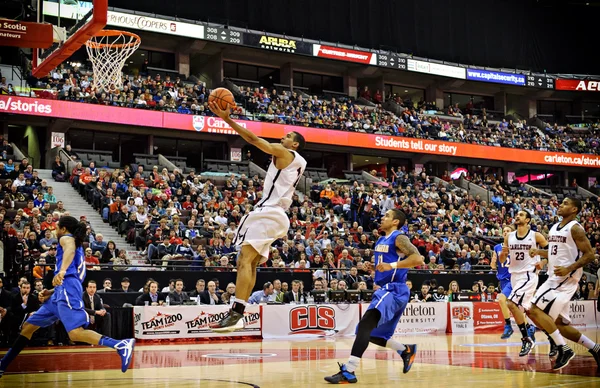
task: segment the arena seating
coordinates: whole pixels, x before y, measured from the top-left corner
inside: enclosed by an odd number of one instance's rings
[[[456,105],[441,111],[434,104],[424,101],[403,101],[399,96],[390,96],[385,105],[396,104],[395,114],[378,103],[373,107],[369,101],[324,91],[323,96],[309,96],[302,88],[286,89],[284,84],[271,89],[261,88],[257,82],[236,80],[239,85],[231,81],[224,82],[234,91],[239,106],[234,112],[239,118],[313,127],[422,138],[513,148],[534,149],[595,154],[600,152],[600,139],[597,134],[600,123],[591,124],[592,133],[568,126],[551,125],[537,118],[532,118],[529,124],[522,120],[512,120],[499,117],[494,122],[491,112],[489,116],[485,109],[478,110],[468,107],[461,108]],[[76,69],[61,66],[52,76],[40,80],[38,97],[144,109],[149,109],[200,115],[211,115],[207,105],[206,96],[210,92],[200,80],[196,84],[179,79],[173,81],[168,76],[126,77],[124,89],[92,92],[87,77],[89,73],[82,68]]]

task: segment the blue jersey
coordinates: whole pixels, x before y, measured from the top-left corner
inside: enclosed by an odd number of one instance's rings
[[[380,237],[376,244],[374,249],[375,253],[375,265],[376,265],[382,262],[391,264],[404,259],[404,255],[398,253],[395,243],[396,238],[401,233],[397,230],[392,232],[389,236]],[[408,268],[397,268],[383,272],[375,271],[375,283],[382,287],[389,283],[406,283]]]
[[[75,254],[73,260],[69,266],[66,271],[65,278],[70,277],[74,277],[78,279],[82,284],[86,275],[86,270],[83,247],[76,247]],[[62,263],[64,252],[59,240],[58,248],[57,246],[56,267],[55,271],[57,274],[60,270]],[[68,234],[61,237],[61,238],[67,236],[72,237],[72,235]]]
[[[503,263],[500,262],[499,258],[503,247],[503,243],[500,244],[497,244],[494,248],[494,250],[497,256],[497,275],[496,275],[498,280],[503,280],[510,279],[511,276],[508,268],[509,266],[510,261],[510,257],[508,255],[505,262]]]

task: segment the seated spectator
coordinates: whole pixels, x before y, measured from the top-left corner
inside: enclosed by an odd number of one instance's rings
[[[85,249],[84,256],[84,260],[86,264],[86,269],[89,270],[98,270],[100,269],[99,264],[100,266],[100,262],[96,256],[94,256],[92,249],[88,247],[88,248]]]
[[[124,277],[121,281],[121,289],[117,291],[126,293],[129,292],[135,292],[135,290],[131,288],[130,287],[130,281],[128,277]]]
[[[149,305],[155,306],[164,304],[165,299],[158,291],[158,282],[154,281],[151,281],[148,286],[148,293],[145,293],[139,297],[136,301],[136,305],[142,305],[140,306]]]
[[[46,258],[44,257],[40,257],[37,262],[33,269],[33,275],[35,279],[39,279],[43,280],[48,273],[54,269],[46,264]]]
[[[188,295],[191,297],[198,297],[201,293],[205,291],[205,280],[203,279],[198,279],[196,283],[195,289]]]
[[[434,301],[433,296],[430,292],[430,285],[427,283],[423,283],[421,287],[421,291],[420,292],[413,295],[413,300],[412,298],[411,302],[432,302]]]
[[[200,294],[200,303],[207,305],[216,305],[223,304],[223,302],[219,296],[217,292],[217,288],[215,282],[211,280],[207,284],[207,289]],[[250,303],[250,299],[248,302]]]
[[[113,266],[113,270],[128,270],[131,263],[131,262],[127,256],[127,252],[124,250],[120,250],[118,256],[118,257],[112,259]]]
[[[105,336],[111,336],[111,316],[104,307],[102,300],[96,292],[96,282],[93,280],[89,280],[83,295],[84,310],[87,312],[90,319],[90,329],[91,329]]]
[[[302,295],[300,291],[300,283],[297,279],[292,281],[292,289],[284,293],[283,298],[283,303],[300,303]]]
[[[66,179],[66,168],[64,164],[61,160],[60,156],[57,155],[51,167],[52,171],[52,176],[56,181],[60,182],[64,182]]]
[[[169,299],[169,303],[172,305],[180,305],[184,303],[186,301],[190,300],[190,299],[186,292],[183,291],[184,284],[182,279],[176,279],[175,284],[175,289],[174,291],[169,293],[168,295]]]
[[[234,283],[229,283],[226,288],[225,292],[221,295],[221,299],[224,304],[231,304],[235,298],[235,295],[236,287]]]
[[[107,246],[107,242],[103,241],[103,235],[99,233],[95,235],[95,240],[91,242],[90,243],[90,248],[92,249],[92,253],[94,253],[98,252],[102,255]]]
[[[119,257],[119,251],[116,247],[116,245],[114,241],[108,241],[106,248],[102,251],[102,255],[100,261],[101,263],[105,264],[116,261],[114,260]]]
[[[268,282],[263,285],[263,289],[255,292],[251,295],[248,301],[248,304],[254,304],[265,303],[275,301],[273,294],[273,286],[271,282]]]
[[[113,292],[112,291],[112,279],[110,278],[105,278],[103,282],[103,288],[97,291],[99,293]]]

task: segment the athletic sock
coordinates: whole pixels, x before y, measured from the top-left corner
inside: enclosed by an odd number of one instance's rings
[[[565,346],[566,344],[566,342],[558,330],[553,331],[555,332],[549,334],[549,336],[553,339],[555,344],[559,346]]]
[[[522,335],[522,338],[526,338],[529,337],[528,331],[525,323],[521,323],[523,324],[519,324],[518,327]]]
[[[122,341],[120,340],[116,340],[112,338],[104,336],[102,336],[99,341],[99,345],[108,347],[112,348],[116,348],[117,344],[118,344]]]
[[[555,342],[546,330],[543,330],[544,334],[547,336],[551,346],[556,346],[556,343]]]
[[[358,369],[360,362],[361,358],[354,356],[350,356],[346,365],[346,368],[348,372],[354,373],[355,370]]]
[[[392,349],[396,351],[403,352],[405,349],[406,351],[406,346],[403,344],[399,342],[392,339],[388,339],[386,343],[386,347]]]
[[[243,314],[245,310],[246,305],[246,301],[236,299],[232,306],[232,310],[239,313],[239,314]]]
[[[594,342],[584,335],[582,334],[580,338],[577,342],[585,347],[590,350],[594,348],[596,345]]]
[[[511,326],[511,322],[510,318],[506,318],[508,319],[505,319],[505,323],[507,326]]]
[[[30,341],[31,340],[21,335],[19,336],[13,345],[4,356],[0,361],[0,369],[5,370],[10,364],[19,354]]]

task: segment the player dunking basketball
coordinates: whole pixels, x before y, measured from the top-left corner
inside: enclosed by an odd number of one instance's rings
[[[539,256],[530,257],[529,253],[531,249],[547,248],[547,241],[541,233],[532,231],[529,226],[532,217],[528,211],[521,210],[516,214],[514,222],[517,229],[505,235],[503,247],[498,260],[502,263],[506,262],[507,257],[511,257],[508,267],[510,273],[511,285],[512,290],[507,298],[507,304],[514,317],[522,336],[522,346],[519,356],[523,357],[529,354],[535,345],[535,329],[531,330],[527,325],[525,315],[519,308],[523,308],[527,313],[531,307],[531,299],[538,285],[537,269],[544,267],[540,263]]]
[[[236,131],[243,139],[265,152],[272,155],[273,159],[268,169],[264,185],[263,196],[252,211],[241,219],[233,243],[241,248],[237,264],[236,299],[228,315],[221,321],[211,325],[211,329],[216,332],[228,332],[243,329],[244,325],[243,315],[247,301],[256,282],[256,267],[268,259],[271,243],[287,234],[289,227],[289,219],[285,211],[290,207],[295,188],[306,167],[307,162],[298,152],[304,148],[305,141],[302,135],[296,132],[291,132],[282,138],[280,144],[270,143],[233,121],[229,115],[229,109],[221,110],[214,101],[209,104],[211,111],[220,117]]]
[[[356,328],[356,337],[347,364],[340,364],[340,371],[332,376],[325,377],[326,381],[332,384],[345,384],[358,382],[355,373],[360,361],[370,342],[382,347],[392,348],[403,358],[403,373],[408,373],[415,359],[416,345],[405,345],[392,339],[398,322],[410,299],[410,291],[406,283],[408,269],[424,264],[424,258],[410,241],[408,237],[402,234],[398,230],[405,224],[406,216],[401,210],[393,209],[387,211],[381,221],[381,229],[386,235],[379,238],[375,246],[375,256],[376,268],[375,283],[381,287],[373,295],[373,299]]]
[[[29,317],[23,325],[20,335],[0,362],[0,378],[11,363],[28,343],[35,331],[41,327],[47,327],[59,320],[63,323],[72,341],[77,342],[82,342],[114,348],[121,358],[121,369],[124,373],[128,368],[132,359],[135,339],[117,340],[101,335],[91,330],[83,330],[89,323],[89,317],[84,308],[82,297],[83,293],[82,283],[86,275],[86,269],[82,245],[82,241],[85,237],[87,224],[78,222],[74,217],[64,216],[59,219],[57,231],[59,242],[56,260],[56,274],[53,280],[54,290],[45,290],[41,292],[39,298],[41,302],[45,302],[38,311]]]
[[[571,321],[569,315],[570,300],[576,291],[583,272],[583,267],[594,260],[594,252],[582,226],[575,220],[582,209],[582,203],[578,198],[566,197],[560,205],[557,214],[562,217],[562,221],[552,226],[548,236],[548,249],[533,249],[529,252],[532,257],[537,255],[547,257],[549,278],[538,288],[532,300],[532,305],[529,315],[536,325],[548,332],[558,347],[558,353],[553,369],[559,370],[565,367],[575,355],[573,351],[566,343],[564,337],[574,342],[581,344],[587,348],[598,364],[598,372],[600,372],[600,345],[595,343],[570,325]]]

